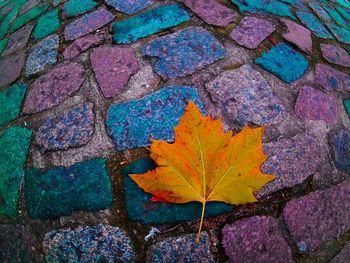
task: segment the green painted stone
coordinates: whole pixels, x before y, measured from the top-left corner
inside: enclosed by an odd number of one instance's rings
[[[44,3],[40,5],[33,8],[24,14],[16,18],[14,22],[12,24],[10,30],[10,32],[13,32],[17,30],[37,17],[47,10],[49,6],[49,3]]]
[[[168,5],[164,5],[145,12],[130,18],[114,23],[112,28],[113,34],[113,42],[120,44],[125,44],[134,42],[141,38],[157,33],[164,29],[176,26],[190,19],[189,14],[177,4],[172,4]]]
[[[32,135],[32,131],[26,128],[18,127],[10,127],[3,132],[0,136],[0,214],[8,217],[15,218],[16,216],[16,210],[19,197],[19,190],[24,172],[24,165],[26,161]]]
[[[344,106],[349,117],[350,117],[350,100],[344,100]]]
[[[25,95],[27,86],[24,84],[15,84],[10,87],[0,92],[0,126],[1,126],[15,119],[16,119],[20,112],[23,99]]]
[[[6,38],[1,40],[0,41],[0,56],[5,47],[7,43],[8,39]]]
[[[40,39],[45,37],[53,33],[59,28],[60,24],[59,15],[58,16],[58,11],[59,10],[55,9],[51,11],[40,17],[37,22],[34,30],[33,35],[35,39]]]
[[[97,4],[97,3],[91,0],[70,0],[63,5],[63,11],[65,16],[70,17],[76,16],[82,14],[83,14],[93,9]]]
[[[0,25],[0,39],[5,37],[8,32],[9,27],[11,22],[16,18],[19,8],[15,7],[6,15],[6,16],[3,20]]]
[[[106,170],[106,159],[92,159],[67,167],[58,167],[50,169],[42,170],[34,168],[30,168],[26,170],[25,182],[25,200],[28,213],[31,218],[42,219],[56,218],[65,215],[69,215],[74,211],[96,211],[108,208],[112,202],[111,184],[110,179]]]

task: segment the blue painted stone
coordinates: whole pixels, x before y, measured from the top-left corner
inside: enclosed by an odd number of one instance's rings
[[[327,22],[327,26],[334,35],[338,41],[346,44],[350,44],[350,30],[346,28],[334,24],[328,23]]]
[[[16,217],[17,205],[19,197],[19,191],[24,171],[24,165],[26,161],[32,135],[32,131],[28,129],[20,127],[12,127],[5,130],[0,136],[0,214],[9,217],[14,218]]]
[[[296,13],[298,17],[304,25],[314,32],[315,35],[321,38],[326,39],[333,39],[333,37],[322,24],[317,18],[310,13],[308,12],[300,11]]]
[[[303,0],[279,0],[282,2],[287,3],[294,6],[298,8],[298,9],[307,10],[306,6],[304,5]]]
[[[57,116],[49,117],[38,130],[36,137],[36,143],[46,150],[61,150],[73,147],[78,147],[88,143],[92,139],[94,130],[94,121],[93,104],[88,102],[74,107],[63,112]]]
[[[317,16],[325,22],[331,22],[333,21],[329,14],[325,11],[319,3],[313,2],[309,4],[309,5],[317,15]]]
[[[158,139],[165,140],[170,142],[174,140],[174,127],[178,125],[179,119],[184,113],[185,108],[188,102],[192,100],[205,112],[201,103],[196,89],[192,87],[173,86],[164,88],[150,95],[144,97],[140,99],[118,104],[112,104],[108,110],[106,125],[108,133],[113,139],[118,150],[132,149],[150,145],[150,139]]]
[[[117,10],[124,13],[129,14],[137,13],[148,6],[150,6],[153,2],[153,0],[105,0],[106,4],[107,4],[113,7]]]
[[[112,28],[113,34],[113,42],[120,44],[125,44],[134,42],[141,38],[154,34],[168,28],[176,26],[191,19],[190,18],[189,14],[177,4],[172,4],[170,5],[164,5],[145,12],[136,16],[114,23]]]
[[[124,168],[122,172],[124,180],[124,191],[128,216],[130,220],[140,222],[144,224],[150,224],[154,223],[158,224],[178,222],[183,221],[187,221],[200,218],[202,205],[197,202],[193,202],[182,204],[175,204],[149,201],[152,195],[145,192],[140,188],[136,184],[128,175],[131,174],[142,174],[150,170],[155,168],[156,164],[150,159],[142,159],[134,162],[125,168]],[[232,210],[233,206],[218,202],[209,202],[206,206],[205,216],[207,217],[219,215]]]
[[[27,168],[25,178],[26,182],[24,191],[27,210],[30,217],[37,219],[45,219],[56,218],[62,216],[69,215],[74,211],[84,210],[85,211],[96,211],[107,208],[111,205],[112,201],[111,184],[110,179],[106,170],[106,159],[92,159],[67,167],[60,167],[44,170],[33,168]]]
[[[349,159],[350,153],[350,131],[346,129],[338,129],[340,130],[335,130],[330,132],[329,137],[332,155],[334,160],[335,166],[341,171],[348,173],[350,172],[350,157]]]
[[[149,56],[153,57],[156,73],[165,78],[174,78],[192,74],[196,70],[213,63],[218,60],[224,58],[226,55],[226,49],[218,42],[216,38],[207,31],[200,27],[189,27],[177,32],[151,41],[141,46],[141,53],[145,56]]]
[[[301,78],[308,68],[309,64],[303,55],[297,52],[288,45],[283,43],[275,46],[270,50],[262,54],[259,58],[254,61],[268,71],[274,74],[287,83],[291,83]]]
[[[276,15],[276,16],[287,17],[291,18],[295,20],[296,19],[288,4],[283,3],[276,0],[230,0],[238,7],[241,12],[253,13],[262,14],[267,14],[265,13]]]
[[[51,35],[41,41],[33,47],[27,59],[26,65],[25,72],[27,76],[35,74],[41,72],[46,69],[50,65],[54,65],[57,61],[59,42],[59,35]]]

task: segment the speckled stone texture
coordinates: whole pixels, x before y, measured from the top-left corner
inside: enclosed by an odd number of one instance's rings
[[[291,83],[301,78],[309,67],[309,63],[303,55],[293,49],[287,44],[282,43],[275,46],[268,51],[262,54],[255,62],[266,70],[272,73],[287,83]]]
[[[283,211],[283,216],[290,232],[296,244],[303,242],[306,246],[306,253],[314,251],[325,242],[333,238],[336,238],[343,234],[350,229],[350,181],[348,180],[330,189],[314,192],[295,200],[290,201],[285,207]]]
[[[237,20],[239,16],[237,13],[216,1],[217,0],[183,0],[184,4],[189,8],[197,15],[203,19],[206,23],[217,26],[224,27],[230,23]]]
[[[0,215],[15,218],[16,217],[17,205],[19,197],[19,191],[24,171],[24,165],[26,161],[32,135],[32,131],[25,128],[14,126],[16,127],[11,127],[3,131],[0,135],[0,200],[4,200],[0,204]]]
[[[106,38],[107,40],[107,35],[104,33],[99,33],[99,32],[94,34],[85,36],[80,38],[76,39],[73,43],[66,47],[63,53],[64,58],[67,60],[71,59],[79,55],[91,47],[101,44]]]
[[[63,112],[57,116],[49,117],[38,130],[36,134],[36,143],[44,149],[47,150],[61,150],[73,147],[81,146],[89,142],[92,138],[94,131],[94,122],[93,103],[84,103],[74,107]]]
[[[202,205],[198,202],[192,202],[184,204],[175,204],[160,202],[155,202],[150,200],[152,195],[145,192],[139,187],[136,184],[129,176],[129,174],[143,174],[150,170],[155,168],[156,164],[150,159],[145,158],[134,162],[124,168],[122,172],[124,181],[124,191],[128,216],[129,220],[140,222],[144,224],[160,224],[180,222],[199,219],[201,215]],[[210,202],[206,204],[205,217],[217,216],[226,212],[232,211],[233,207],[222,202]]]
[[[182,23],[189,20],[190,18],[189,14],[177,4],[172,4],[168,5],[163,5],[140,14],[114,23],[112,28],[113,34],[113,42],[120,44],[125,44],[134,42],[141,38],[154,34],[163,30],[167,28],[173,27]]]
[[[68,17],[71,17],[83,14],[93,9],[97,4],[95,1],[91,0],[70,0],[63,4],[63,14]]]
[[[24,99],[24,94],[25,96],[27,86],[24,84],[15,84],[10,87],[0,92],[0,126],[4,125],[13,120],[16,119],[20,112],[23,99]]]
[[[339,26],[336,25],[331,23],[327,23],[327,26],[337,39],[340,42],[346,44],[350,44],[350,30],[346,28]]]
[[[159,139],[169,141],[174,141],[174,134],[173,129],[178,123],[180,117],[184,114],[184,110],[188,102],[192,100],[201,108],[203,108],[198,95],[197,90],[192,87],[175,86],[164,88],[150,95],[146,96],[141,99],[118,104],[112,104],[108,110],[106,124],[108,133],[112,138],[118,150],[132,149],[150,145],[150,139]]]
[[[48,67],[55,64],[57,61],[59,42],[59,35],[51,35],[33,46],[27,59],[25,72],[27,76],[28,76],[44,71]]]
[[[37,239],[34,234],[31,233],[27,227],[20,225],[0,224],[0,245],[1,243],[0,252],[0,261],[5,263],[6,262],[26,263],[29,262],[40,262],[39,253],[39,249],[37,243]]]
[[[40,17],[37,21],[33,33],[34,38],[37,39],[41,39],[53,33],[59,28],[60,24],[58,9],[54,9]]]
[[[335,165],[338,169],[344,172],[349,173],[350,171],[350,160],[348,156],[350,155],[350,131],[346,129],[337,129],[339,130],[334,130],[329,133],[329,141],[331,150]]]
[[[350,76],[347,74],[343,72],[337,70],[327,65],[323,64],[316,64],[315,69],[315,79],[316,83],[323,87],[325,89],[331,91],[343,91],[350,90]]]
[[[299,49],[307,53],[312,54],[312,48],[313,44],[310,30],[292,21],[285,19],[281,19],[281,20],[284,24],[286,27],[286,33],[282,34],[283,38],[291,43],[295,44]]]
[[[344,49],[338,46],[336,46],[328,44],[324,44],[320,43],[322,44],[320,45],[323,57],[329,62],[335,64],[346,67],[350,67],[350,56],[348,52]]]
[[[268,158],[262,166],[261,169],[264,173],[275,175],[277,178],[262,188],[261,195],[266,195],[286,187],[292,187],[303,182],[308,177],[314,174],[319,169],[325,154],[325,149],[322,148],[320,143],[314,135],[310,132],[305,132],[307,133],[298,134],[290,139],[283,139],[283,138],[273,142],[264,144],[264,151]]]
[[[225,250],[225,254],[229,257],[231,262],[243,263],[252,262],[277,262],[292,263],[293,261],[291,249],[283,236],[277,221],[275,218],[263,216],[256,216],[238,221],[230,225],[225,226],[222,231],[223,239],[222,244]]]
[[[213,255],[211,254],[210,247],[211,243],[208,235],[206,232],[202,232],[200,242],[196,244],[196,234],[191,234],[178,237],[171,237],[166,239],[151,246],[147,252],[146,261],[148,263],[159,263],[166,262],[170,263],[185,262],[193,262],[214,263]]]
[[[259,72],[255,70],[249,65],[245,65],[240,68],[221,73],[218,77],[206,84],[206,88],[209,92],[213,100],[223,106],[225,112],[229,119],[242,125],[253,123],[252,124],[262,125],[275,124],[283,120],[285,111],[278,97],[274,95],[270,86],[264,77]]]
[[[165,78],[174,78],[184,76],[195,72],[195,70],[200,69],[226,56],[226,49],[218,42],[216,38],[207,31],[199,27],[189,27],[175,33],[158,38],[143,45],[142,44],[141,51],[144,56],[149,56],[153,58],[155,70],[159,75]]]
[[[127,84],[131,76],[137,73],[139,69],[138,61],[132,48],[110,47],[101,47],[96,49],[92,52],[90,56],[92,67],[94,72],[100,88],[104,96],[108,98],[112,97],[121,93]]]
[[[336,97],[318,90],[309,86],[305,86],[300,89],[298,97],[294,108],[295,112],[300,118],[308,120],[322,120],[328,123],[331,123],[336,121],[338,117],[338,112],[337,99]]]
[[[83,81],[82,75],[84,71],[81,65],[75,63],[71,63],[58,67],[46,74],[38,78],[30,87],[26,97],[23,110],[24,113],[36,113],[53,107],[57,105],[65,100],[73,93],[79,89]]]
[[[271,34],[275,31],[275,27],[273,23],[267,20],[250,16],[245,16],[242,20],[239,25],[235,27],[233,31],[231,32],[230,36],[234,41],[240,45],[248,48],[253,49],[257,48],[261,42],[262,42]]]
[[[329,32],[315,16],[308,12],[304,11],[300,11],[296,13],[301,22],[308,28],[318,37],[324,39],[333,39],[333,37]]]
[[[25,62],[25,55],[24,53],[20,53],[16,55],[14,55],[0,59],[0,87],[3,87],[8,85],[15,81],[20,75]]]
[[[331,262],[332,263],[342,263],[347,262],[350,258],[350,243],[348,243],[340,252]]]
[[[113,7],[117,10],[124,13],[129,14],[131,14],[136,13],[149,6],[155,1],[151,0],[105,0],[106,4],[107,4]]]
[[[3,51],[2,56],[7,56],[12,54],[18,51],[23,50],[26,46],[30,37],[33,27],[32,25],[28,25],[9,36],[7,45],[5,50]]]
[[[111,183],[106,168],[106,159],[93,159],[78,163],[68,167],[59,167],[43,170],[35,168],[30,168],[26,169],[25,182],[25,190],[24,188],[26,206],[29,217],[37,219],[46,219],[55,218],[66,215],[70,215],[74,211],[96,211],[108,208],[112,202]]]
[[[88,14],[87,14],[80,18],[68,24],[65,28],[64,35],[66,40],[73,40],[85,35],[98,29],[104,26],[113,20],[114,18],[113,14],[102,8]]]
[[[46,234],[43,243],[43,249],[46,255],[46,259],[48,263],[65,262],[95,263],[100,262],[134,262],[135,254],[131,240],[125,231],[117,227],[100,224],[96,226],[80,226],[75,229],[64,229],[54,230]]]

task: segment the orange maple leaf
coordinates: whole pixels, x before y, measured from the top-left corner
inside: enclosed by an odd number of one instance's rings
[[[257,201],[253,193],[275,178],[275,176],[262,173],[259,166],[267,159],[262,148],[262,138],[265,128],[258,128],[254,129],[247,127],[234,136],[232,132],[224,132],[221,119],[213,119],[209,116],[203,116],[195,104],[191,100],[186,108],[185,114],[181,118],[179,124],[175,129],[175,139],[174,143],[153,139],[150,150],[151,157],[157,164],[156,169],[149,171],[144,174],[130,174],[131,178],[144,190],[168,202],[183,203],[197,201],[202,203],[202,214],[197,239],[198,243],[202,227],[206,203],[210,201],[222,201],[229,204],[244,204]]]

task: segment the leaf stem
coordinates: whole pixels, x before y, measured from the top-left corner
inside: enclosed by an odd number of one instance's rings
[[[200,236],[201,232],[204,219],[205,210],[206,202],[207,201],[203,201],[202,204],[202,211],[200,223],[199,230],[197,234],[196,243],[199,243],[200,239]]]

